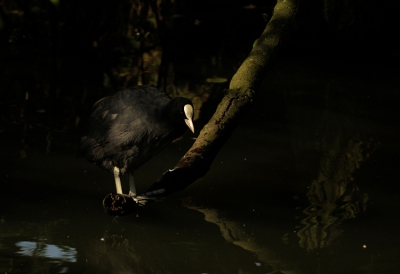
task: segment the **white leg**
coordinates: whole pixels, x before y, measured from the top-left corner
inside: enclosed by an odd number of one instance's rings
[[[115,181],[116,189],[117,194],[123,194],[122,189],[120,177],[119,174],[120,176],[120,171],[118,167],[114,167],[114,177]]]
[[[134,179],[133,172],[129,174],[129,194],[130,196],[134,196],[135,197],[137,193],[136,194],[136,189]]]

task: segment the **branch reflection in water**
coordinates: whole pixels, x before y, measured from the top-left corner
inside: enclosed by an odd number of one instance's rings
[[[310,204],[303,212],[307,215],[301,222],[304,226],[297,234],[300,239],[299,243],[301,247],[307,250],[313,250],[327,247],[334,240],[343,233],[338,226],[341,222],[355,217],[366,210],[366,203],[368,200],[368,194],[362,192],[353,177],[353,173],[360,166],[361,162],[366,161],[375,148],[375,143],[372,141],[362,141],[358,139],[351,139],[345,144],[341,141],[341,137],[337,136],[332,143],[327,143],[322,144],[323,156],[320,163],[320,167],[318,178],[312,182],[309,190],[307,194]]]

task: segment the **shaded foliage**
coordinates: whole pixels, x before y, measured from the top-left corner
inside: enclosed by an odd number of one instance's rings
[[[206,77],[222,76],[221,57],[233,61],[238,65],[240,60],[231,58],[235,54],[240,56],[242,49],[226,44],[230,30],[229,23],[237,19],[237,15],[243,8],[239,2],[224,11],[225,1],[215,3],[156,1],[137,1],[3,1],[1,8],[1,79],[2,129],[8,132],[16,130],[15,135],[34,136],[30,132],[36,129],[46,135],[48,131],[74,131],[87,116],[92,104],[98,99],[123,87],[145,84],[162,86],[175,96],[179,91],[179,86],[187,86],[188,81],[197,81],[197,85],[202,85]],[[209,4],[215,7],[210,18]],[[23,140],[22,147],[29,145],[31,141]],[[164,69],[159,71],[162,56]],[[222,52],[222,47],[232,49],[227,52]],[[241,22],[245,21],[252,17],[246,16]],[[236,68],[231,62],[231,72]],[[192,85],[191,90],[199,89]],[[256,29],[247,33],[256,33]]]
[[[49,144],[67,144],[87,116],[93,103],[102,97],[124,87],[142,84],[158,85],[174,96],[183,94],[210,113],[214,111],[217,103],[201,104],[208,99],[220,100],[222,90],[227,84],[207,83],[206,78],[218,77],[230,79],[251,49],[251,43],[258,37],[271,15],[275,1],[169,1],[165,0],[99,1],[48,1],[44,0],[26,1],[3,0],[0,7],[0,85],[1,127],[2,136],[11,137],[21,149],[37,145],[50,151]],[[289,51],[285,51],[285,56],[303,55],[310,51],[317,51],[324,61],[341,56],[351,56],[355,53],[365,62],[394,55],[398,49],[394,33],[398,17],[394,16],[395,9],[388,8],[394,1],[381,5],[374,1],[337,1],[323,0],[311,3],[304,1],[297,25],[297,30],[290,38]],[[204,123],[211,116],[205,114],[202,118]]]

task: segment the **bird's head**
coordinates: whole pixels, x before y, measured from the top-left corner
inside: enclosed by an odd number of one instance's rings
[[[194,133],[194,126],[193,122],[194,112],[194,108],[192,103],[189,99],[181,97],[177,97],[173,99],[172,99],[170,103],[170,106],[169,115],[172,115],[171,119],[179,123],[185,123],[190,130]]]
[[[194,109],[192,104],[185,104],[184,107],[184,113],[186,118],[184,120],[186,124],[193,133],[194,133],[193,117],[194,117]]]

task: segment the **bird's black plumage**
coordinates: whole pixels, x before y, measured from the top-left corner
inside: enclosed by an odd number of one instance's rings
[[[98,101],[94,106],[78,148],[78,157],[83,156],[90,161],[112,172],[115,167],[119,168],[121,174],[132,172],[151,158],[168,144],[182,135],[188,128],[184,121],[189,119],[192,124],[192,117],[186,117],[184,109],[185,105],[190,105],[193,112],[193,105],[189,99],[179,97],[172,99],[160,90],[146,85],[122,90],[111,96],[106,97]],[[193,124],[190,130],[194,131]]]

